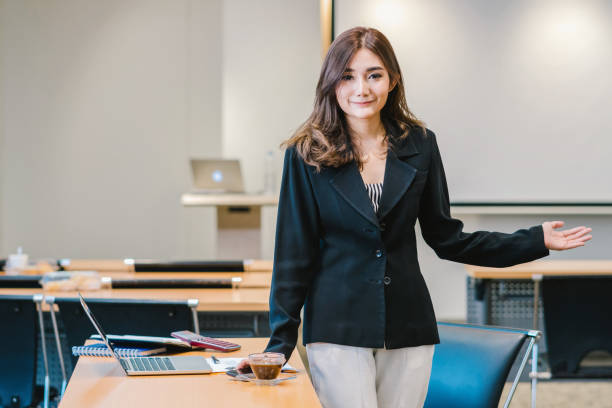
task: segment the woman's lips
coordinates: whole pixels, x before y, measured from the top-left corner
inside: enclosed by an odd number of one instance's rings
[[[360,106],[364,106],[370,104],[375,101],[365,101],[361,102],[353,101],[352,103]]]

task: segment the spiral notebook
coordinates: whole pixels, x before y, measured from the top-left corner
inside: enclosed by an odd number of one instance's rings
[[[112,357],[111,353],[107,346],[103,343],[96,343],[83,346],[72,346],[72,354],[75,356],[89,356],[108,357]],[[114,348],[119,357],[142,357],[162,353],[166,351],[166,347],[150,348],[118,348]]]

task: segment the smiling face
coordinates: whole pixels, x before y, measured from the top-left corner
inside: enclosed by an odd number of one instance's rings
[[[393,88],[389,75],[380,58],[375,54],[366,48],[360,48],[352,57],[341,79],[337,84],[335,91],[338,104],[345,114],[347,121],[380,119],[380,112],[385,105],[389,93]]]

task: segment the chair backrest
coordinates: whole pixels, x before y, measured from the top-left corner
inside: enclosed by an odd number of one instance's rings
[[[527,330],[510,329],[462,324],[438,323],[440,342],[435,349],[429,387],[425,405],[426,408],[498,407],[499,400],[507,377],[518,353],[525,341]]]
[[[36,305],[33,300],[32,296],[20,296],[2,295],[0,299],[0,320],[2,327],[2,333],[0,337],[0,406],[12,406],[12,398],[18,398],[17,406],[29,406],[33,399],[36,375],[37,323]]]
[[[194,327],[193,311],[188,301],[165,301],[159,300],[87,298],[87,304],[107,334],[126,334],[169,337],[172,331],[187,330],[197,331]],[[82,345],[89,336],[96,333],[94,328],[82,308],[78,298],[54,298],[59,310],[60,319],[63,321],[69,348],[76,345]],[[73,363],[76,364],[76,357],[73,357]]]

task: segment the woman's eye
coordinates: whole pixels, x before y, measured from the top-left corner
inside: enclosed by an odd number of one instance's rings
[[[341,79],[345,81],[353,79],[352,75],[347,75],[349,74],[342,76],[342,78]]]
[[[383,76],[379,73],[375,73],[369,76],[371,77],[369,78],[373,79],[377,79],[382,77]]]

